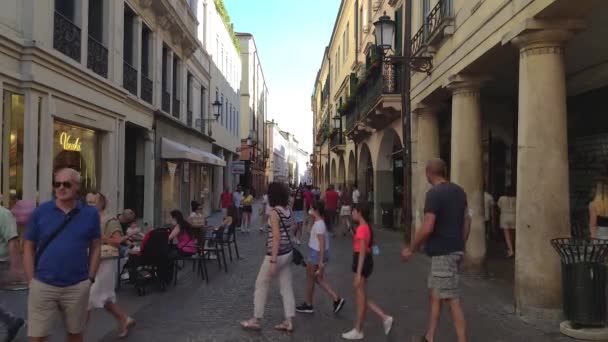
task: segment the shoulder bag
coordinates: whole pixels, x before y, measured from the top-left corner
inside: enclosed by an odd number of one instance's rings
[[[44,252],[53,241],[59,236],[61,232],[63,232],[69,223],[80,211],[80,209],[76,208],[69,212],[67,218],[63,222],[51,235],[45,242],[40,245],[36,252],[35,257],[34,267],[36,267],[38,263],[40,258]]]

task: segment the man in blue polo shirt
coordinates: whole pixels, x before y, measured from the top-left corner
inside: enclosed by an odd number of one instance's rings
[[[78,342],[83,340],[83,333],[86,321],[89,292],[99,265],[101,245],[100,234],[100,219],[96,209],[78,200],[80,185],[80,174],[75,170],[66,168],[55,173],[53,186],[56,200],[42,203],[34,212],[25,235],[24,254],[24,267],[30,286],[28,302],[28,335],[33,342],[47,341],[53,328],[55,316],[60,313],[63,317],[68,335],[68,341]]]

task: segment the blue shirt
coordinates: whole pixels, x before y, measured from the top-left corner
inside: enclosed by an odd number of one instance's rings
[[[89,248],[92,241],[100,238],[100,219],[96,208],[78,201],[76,206],[78,212],[59,235],[51,242],[41,256],[35,268],[34,277],[41,282],[54,286],[61,287],[71,286],[89,278]],[[37,208],[32,215],[24,239],[31,241],[39,247],[60,227],[68,215],[56,206],[55,201],[50,201],[44,203]]]

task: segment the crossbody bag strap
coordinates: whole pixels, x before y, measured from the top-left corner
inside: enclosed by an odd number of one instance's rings
[[[63,222],[52,234],[37,250],[35,257],[35,267],[38,263],[40,258],[44,252],[48,247],[65,229],[70,222],[80,211],[78,208],[76,208],[69,212],[67,218]]]

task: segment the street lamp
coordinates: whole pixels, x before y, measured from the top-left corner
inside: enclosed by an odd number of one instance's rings
[[[412,69],[419,72],[424,72],[430,75],[433,66],[431,57],[422,56],[418,57],[413,57],[408,55],[400,56],[391,55],[387,57],[386,52],[392,49],[392,44],[394,40],[395,30],[395,23],[384,11],[384,15],[379,18],[378,21],[374,22],[375,38],[376,46],[382,49],[383,56],[386,61],[392,64],[398,65],[406,62],[410,67]],[[406,21],[406,25],[410,25],[410,23]],[[411,49],[408,45],[406,49]]]
[[[340,116],[339,116],[337,112],[336,115],[332,118],[334,121],[334,130],[337,134],[338,132],[338,143],[341,144],[342,142],[342,121]]]
[[[222,105],[222,103],[217,100],[219,99],[216,99],[212,104],[212,105],[214,108],[214,115],[215,119],[213,120],[217,121],[219,119],[221,111]]]
[[[412,1],[405,1],[405,11],[402,53],[404,56],[397,56],[393,55],[387,56],[387,52],[392,49],[392,44],[395,31],[395,23],[385,13],[378,21],[374,22],[376,45],[381,48],[382,55],[385,63],[402,66],[403,83],[401,89],[401,123],[403,142],[403,149],[402,147],[404,169],[403,176],[403,183],[404,187],[403,196],[403,205],[405,232],[405,242],[410,243],[412,236],[412,186],[411,177],[412,173],[411,166],[411,111],[410,104],[411,71],[423,72],[430,75],[433,67],[432,62],[432,57],[424,56],[412,56],[411,49],[411,33]]]

